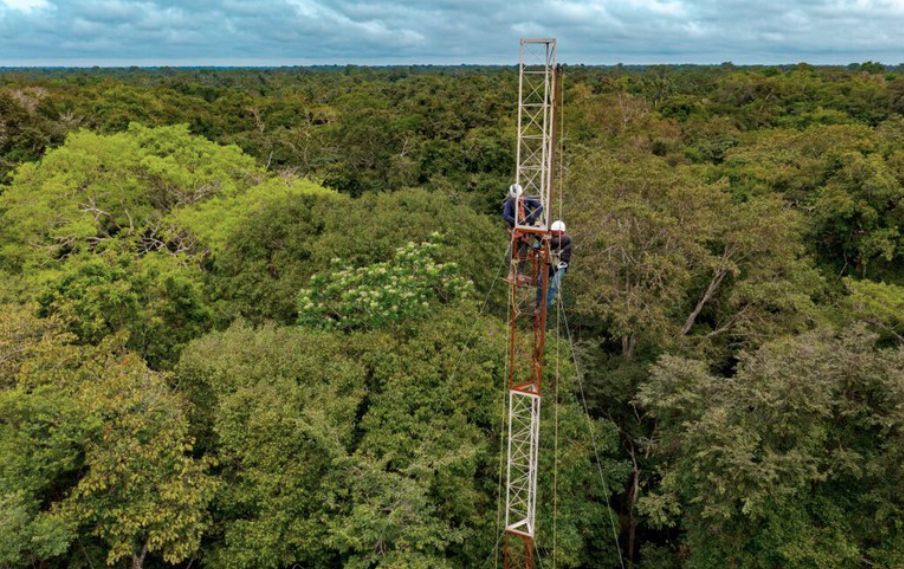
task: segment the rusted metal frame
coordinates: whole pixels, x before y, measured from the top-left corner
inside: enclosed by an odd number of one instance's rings
[[[506,531],[503,546],[504,558],[503,569],[519,569],[528,568],[533,569],[534,565],[534,551],[535,547],[533,538],[523,533],[515,531]],[[516,547],[520,545],[520,551],[514,551],[512,540],[518,540]]]

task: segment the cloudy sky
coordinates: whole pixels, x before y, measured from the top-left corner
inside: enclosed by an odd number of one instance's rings
[[[518,36],[558,36],[561,60],[571,63],[745,63],[847,63],[874,59],[893,64],[904,63],[904,0],[457,0],[392,0],[367,2],[351,0],[0,0],[0,65],[276,65],[332,63],[511,63],[516,59]]]

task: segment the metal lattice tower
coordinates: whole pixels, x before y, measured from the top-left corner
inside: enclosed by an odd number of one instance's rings
[[[553,172],[554,104],[556,61],[556,40],[552,38],[520,39],[518,120],[516,160],[517,165],[515,181],[523,187],[525,197],[538,198],[544,209],[538,225],[543,230],[549,229]],[[516,219],[516,225],[522,228],[522,220]]]
[[[541,395],[547,309],[546,297],[550,259],[549,230],[552,199],[556,99],[556,40],[551,38],[521,40],[520,50],[516,180],[523,188],[523,199],[536,198],[543,207],[542,216],[532,225],[527,225],[516,212],[516,223],[512,233],[512,264],[523,268],[527,283],[516,278],[511,279],[508,378],[507,428],[504,563],[505,569],[533,569],[534,564]]]

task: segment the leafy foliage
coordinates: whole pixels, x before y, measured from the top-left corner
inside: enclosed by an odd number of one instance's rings
[[[32,70],[0,71],[0,489],[0,565],[7,567],[165,567],[481,567],[491,558],[496,532],[506,311],[494,282],[507,244],[498,211],[512,172],[516,75],[509,67]],[[561,295],[565,312],[549,319],[575,345],[559,346],[548,330],[545,397],[542,440],[538,548],[542,563],[575,568],[619,566],[613,533],[629,567],[901,567],[904,548],[901,495],[902,193],[904,186],[904,69],[867,62],[848,66],[567,66],[564,84],[563,201],[552,209],[570,227],[575,255]],[[580,368],[590,419],[575,399],[573,355]],[[472,299],[490,299],[479,315]]]
[[[439,308],[432,317],[411,324],[409,333],[399,333],[398,328],[343,334],[292,327],[265,327],[256,329],[240,324],[197,341],[185,353],[177,370],[181,390],[189,394],[198,412],[197,431],[218,455],[226,484],[213,511],[225,533],[210,552],[209,563],[216,567],[279,567],[291,561],[327,566],[375,567],[470,566],[483,561],[492,546],[498,464],[499,386],[505,337],[494,321],[478,317],[476,323],[492,341],[472,344],[467,358],[459,361],[461,346],[474,338],[475,312],[470,308],[458,306]],[[590,530],[605,519],[605,496],[588,452],[586,426],[574,403],[562,402],[559,412],[569,427],[562,444],[569,451],[560,475],[561,499],[579,507],[575,514],[559,521],[564,535],[581,551]],[[624,473],[617,462],[601,455],[609,485]],[[563,564],[574,566],[580,555],[563,556]],[[588,485],[597,489],[589,502],[585,493]],[[611,435],[603,449],[611,451],[614,441]],[[551,448],[546,448],[543,460],[552,461]]]
[[[845,284],[849,290],[850,294],[848,299],[856,316],[873,325],[885,335],[889,335],[900,344],[904,344],[904,338],[902,334],[904,330],[904,288],[896,285],[864,280],[845,279]]]
[[[311,278],[311,287],[300,290],[298,298],[299,324],[330,329],[378,328],[388,324],[422,317],[437,308],[437,301],[445,303],[466,297],[473,288],[472,282],[462,277],[456,263],[436,263],[440,246],[440,234],[434,234],[431,241],[418,244],[411,242],[396,250],[391,260],[359,268],[343,267],[340,259],[335,259],[333,264],[339,269],[325,276],[315,275]]]
[[[308,286],[312,276],[334,270],[333,259],[339,258],[349,265],[361,266],[390,261],[398,248],[408,242],[426,242],[433,233],[442,233],[444,244],[434,261],[441,264],[454,263],[465,276],[481,289],[489,286],[505,250],[504,233],[488,219],[444,196],[422,190],[404,190],[391,194],[370,194],[354,200],[335,194],[312,194],[290,199],[276,200],[250,212],[220,255],[215,256],[208,280],[215,296],[221,300],[221,318],[228,320],[238,315],[255,322],[271,319],[287,324],[295,323],[298,317],[297,297],[299,290]]]
[[[191,252],[195,246],[167,217],[167,213],[216,196],[233,196],[251,186],[251,176],[259,172],[252,159],[234,147],[223,147],[189,135],[184,125],[152,129],[133,124],[127,131],[107,136],[82,131],[69,136],[64,146],[49,153],[40,163],[23,165],[16,173],[13,182],[0,198],[5,220],[3,258],[11,267],[42,266],[81,251],[90,251],[108,240],[124,240],[139,252],[166,250]]]
[[[210,315],[194,272],[182,265],[177,257],[166,255],[152,255],[140,257],[110,249],[100,254],[75,256],[69,259],[64,269],[58,272],[45,272],[41,277],[45,282],[38,297],[41,316],[55,315],[60,317],[77,337],[86,342],[97,343],[109,335],[125,330],[128,334],[128,345],[154,365],[166,367],[172,364],[182,345],[207,329]]]
[[[107,562],[113,563],[125,556],[140,566],[147,553],[158,553],[173,564],[194,553],[207,526],[207,507],[217,482],[207,473],[211,461],[191,457],[192,446],[180,397],[171,391],[163,376],[148,369],[141,358],[127,352],[112,338],[97,347],[73,347],[57,322],[37,319],[26,310],[10,307],[15,319],[0,331],[4,365],[0,379],[0,431],[3,435],[0,451],[0,500],[4,505],[0,547],[5,566],[26,566],[67,553],[77,536],[95,536],[105,545]],[[22,347],[9,345],[12,339],[23,340]]]
[[[109,361],[90,362],[84,372],[99,378],[86,384],[75,397],[99,425],[102,420],[103,428],[83,447],[88,470],[72,490],[62,508],[109,545],[106,560],[109,565],[122,558],[143,559],[147,553],[157,553],[170,563],[177,563],[188,558],[198,547],[207,525],[207,507],[217,483],[206,473],[211,461],[194,459],[190,454],[193,444],[187,433],[187,424],[176,397],[171,393],[163,378],[146,368],[141,359],[127,354],[114,363]]]
[[[743,360],[735,378],[713,377],[700,362],[671,357],[663,359],[654,369],[652,381],[640,389],[639,400],[658,418],[661,436],[657,442],[671,458],[661,469],[663,493],[643,502],[645,508],[658,523],[674,524],[678,512],[692,551],[690,567],[722,567],[727,558],[735,566],[842,567],[868,560],[890,566],[900,562],[900,533],[896,521],[904,504],[891,496],[900,495],[903,482],[898,469],[904,418],[901,414],[904,379],[904,351],[874,349],[875,337],[856,327],[842,334],[814,333],[769,344]]]
[[[673,169],[657,157],[644,157],[627,162],[592,154],[577,164],[572,175],[573,229],[576,241],[586,246],[586,266],[577,274],[581,312],[607,320],[611,335],[621,342],[623,354],[630,359],[639,344],[670,347],[685,337],[698,338],[708,344],[730,335],[748,344],[805,326],[812,307],[812,296],[818,292],[819,278],[804,256],[800,217],[774,196],[754,197],[739,203],[732,200],[724,183],[701,184],[686,169]]]

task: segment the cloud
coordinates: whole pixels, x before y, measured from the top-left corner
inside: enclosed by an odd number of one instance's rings
[[[8,8],[25,12],[29,12],[34,10],[48,7],[48,3],[47,0],[2,0],[2,4]]]
[[[559,37],[561,60],[574,63],[654,63],[693,62],[780,63],[784,62],[845,63],[870,59],[894,63],[904,62],[904,47],[899,30],[904,29],[904,0],[604,0],[395,0],[380,2],[357,0],[0,0],[0,65],[77,64],[149,64],[204,65],[354,63],[511,63],[517,58],[517,39],[522,35]]]

